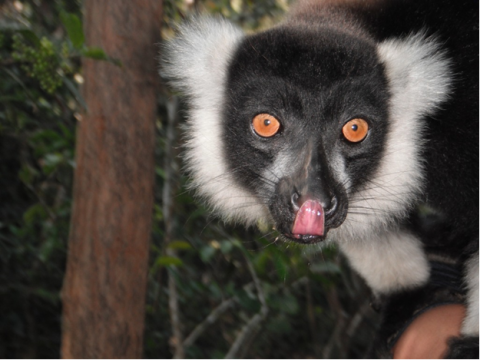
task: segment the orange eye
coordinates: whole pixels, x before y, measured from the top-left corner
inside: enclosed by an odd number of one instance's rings
[[[355,143],[362,141],[366,136],[368,132],[368,124],[365,120],[358,118],[349,121],[344,125],[342,131],[345,138],[349,141]]]
[[[264,113],[255,116],[252,122],[253,128],[256,133],[260,136],[265,137],[271,137],[278,133],[280,126],[280,122],[276,118],[271,115]]]

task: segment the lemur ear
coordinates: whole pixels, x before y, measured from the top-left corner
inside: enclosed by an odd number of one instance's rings
[[[438,40],[434,37],[426,37],[424,32],[420,32],[402,39],[393,39],[380,43],[378,47],[378,53],[381,60],[385,65],[391,93],[392,115],[407,118],[415,118],[432,113],[441,103],[447,99],[452,84],[452,74],[450,70],[450,61],[445,52],[441,50]]]
[[[240,29],[224,19],[219,17],[195,16],[186,21],[179,27],[177,36],[172,40],[167,42],[162,50],[162,57],[160,74],[170,82],[172,86],[183,92],[194,101],[201,97],[203,101],[210,96],[202,95],[211,93],[213,89],[217,89],[223,86],[228,63],[238,43],[244,35]]]
[[[224,19],[213,17],[194,17],[180,26],[178,34],[173,40],[166,42],[161,54],[162,58],[160,74],[169,81],[172,86],[186,95],[189,107],[186,121],[184,155],[185,167],[189,171],[191,182],[190,187],[196,189],[196,195],[201,198],[222,217],[226,220],[240,222],[247,224],[254,224],[265,216],[265,210],[252,194],[238,185],[227,165],[222,133],[223,123],[222,109],[226,92],[226,78],[229,64],[244,35],[241,30]]]

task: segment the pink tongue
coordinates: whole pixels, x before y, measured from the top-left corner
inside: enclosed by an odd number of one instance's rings
[[[322,206],[319,202],[312,200],[306,200],[303,204],[297,213],[295,219],[292,231],[292,235],[313,235],[324,236],[324,211]]]

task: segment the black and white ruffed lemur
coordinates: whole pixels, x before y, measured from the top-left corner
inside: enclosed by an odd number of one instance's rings
[[[187,122],[185,160],[197,193],[224,219],[251,225],[260,221],[274,226],[284,240],[307,244],[335,243],[370,287],[383,308],[383,324],[376,343],[376,356],[391,356],[389,351],[410,319],[440,303],[464,303],[467,309],[460,336],[451,340],[448,357],[478,357],[478,234],[478,152],[478,0],[340,0],[306,1],[297,3],[282,23],[258,34],[246,35],[239,28],[220,18],[196,16],[180,26],[178,36],[164,46],[161,72],[174,87],[186,95],[189,107]]]

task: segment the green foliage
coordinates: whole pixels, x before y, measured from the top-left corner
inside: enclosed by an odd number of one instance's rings
[[[39,81],[41,88],[51,94],[62,84],[62,77],[57,73],[61,65],[54,48],[53,43],[43,36],[36,46],[35,45],[31,46],[27,45],[25,40],[22,35],[16,33],[13,37],[13,42],[12,46],[13,50],[12,57],[15,61],[22,63],[21,68],[25,71],[28,76],[36,79]]]
[[[75,117],[82,107],[77,83],[73,78],[80,73],[80,57],[69,50],[68,39],[59,19],[60,13],[66,11],[80,15],[80,4],[75,1],[35,1],[12,1],[2,5],[2,15],[0,24],[0,255],[0,358],[23,357],[59,357],[60,341],[61,307],[60,291],[65,269],[66,247],[69,228],[74,161]]]
[[[60,14],[60,18],[63,25],[67,32],[68,36],[69,42],[63,44],[63,52],[64,56],[69,56],[71,48],[68,45],[72,44],[73,48],[72,54],[76,54],[85,57],[97,60],[103,60],[111,62],[118,66],[122,66],[119,60],[109,57],[101,48],[95,47],[87,47],[85,44],[85,39],[83,31],[82,23],[79,17],[75,14],[62,11]]]
[[[60,14],[60,18],[68,34],[68,36],[73,46],[78,49],[82,48],[84,44],[85,38],[83,32],[82,23],[79,17],[75,14],[69,13],[64,11]]]

